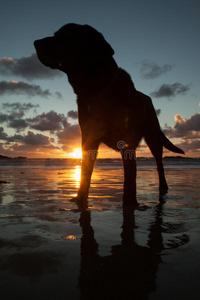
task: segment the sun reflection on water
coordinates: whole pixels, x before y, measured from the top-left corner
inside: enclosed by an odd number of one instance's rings
[[[66,235],[68,236],[63,236],[63,239],[74,240],[78,239],[77,238],[77,236],[75,235]]]
[[[78,188],[80,184],[81,174],[81,167],[80,166],[76,166],[74,172],[74,179],[76,187]]]

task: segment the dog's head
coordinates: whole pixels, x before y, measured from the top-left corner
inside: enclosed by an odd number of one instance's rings
[[[114,52],[110,45],[107,43],[101,33],[100,33],[89,25],[67,24],[57,31],[53,36],[38,40],[34,42],[38,57],[43,64],[53,69],[59,69],[67,73],[68,70],[76,68],[76,66],[84,61],[90,61],[95,58],[100,60],[105,59],[105,60],[112,56]]]

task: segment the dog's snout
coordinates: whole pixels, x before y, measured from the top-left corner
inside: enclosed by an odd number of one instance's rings
[[[48,46],[54,45],[55,41],[54,42],[54,37],[47,37],[47,38],[36,40],[34,42],[34,46],[37,48],[35,49]]]

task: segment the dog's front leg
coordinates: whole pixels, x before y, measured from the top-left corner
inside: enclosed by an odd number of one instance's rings
[[[82,160],[81,173],[81,177],[80,188],[77,195],[76,200],[82,202],[87,200],[89,192],[90,183],[94,165],[96,160],[99,144],[99,142],[92,142],[88,141],[83,139],[82,150]]]

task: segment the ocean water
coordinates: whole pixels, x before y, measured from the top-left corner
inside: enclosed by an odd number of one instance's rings
[[[137,199],[140,205],[135,211],[132,207],[123,206],[122,200],[123,190],[123,168],[120,160],[97,160],[92,178],[89,198],[87,204],[81,207],[71,200],[76,194],[79,186],[81,161],[65,159],[22,159],[0,160],[0,299],[4,300],[21,299],[67,299],[72,300],[77,299],[117,299],[121,300],[134,299],[182,299],[200,299],[200,289],[199,285],[200,267],[200,159],[166,158],[164,162],[166,177],[169,187],[169,192],[161,198],[158,192],[158,178],[155,164],[153,160],[138,159],[137,186]]]
[[[77,165],[81,165],[81,159],[24,159],[16,158],[14,159],[0,159],[0,167],[3,168],[11,167],[20,168],[55,168],[59,169],[72,168]],[[193,168],[200,168],[200,158],[195,158],[173,157],[166,157],[163,159],[163,163],[166,168],[171,167],[188,168],[186,167]],[[95,168],[113,168],[119,169],[117,168],[122,168],[122,163],[121,159],[97,159],[95,166]],[[146,167],[156,167],[155,160],[152,158],[146,158],[142,157],[136,159],[137,167],[141,168]]]

